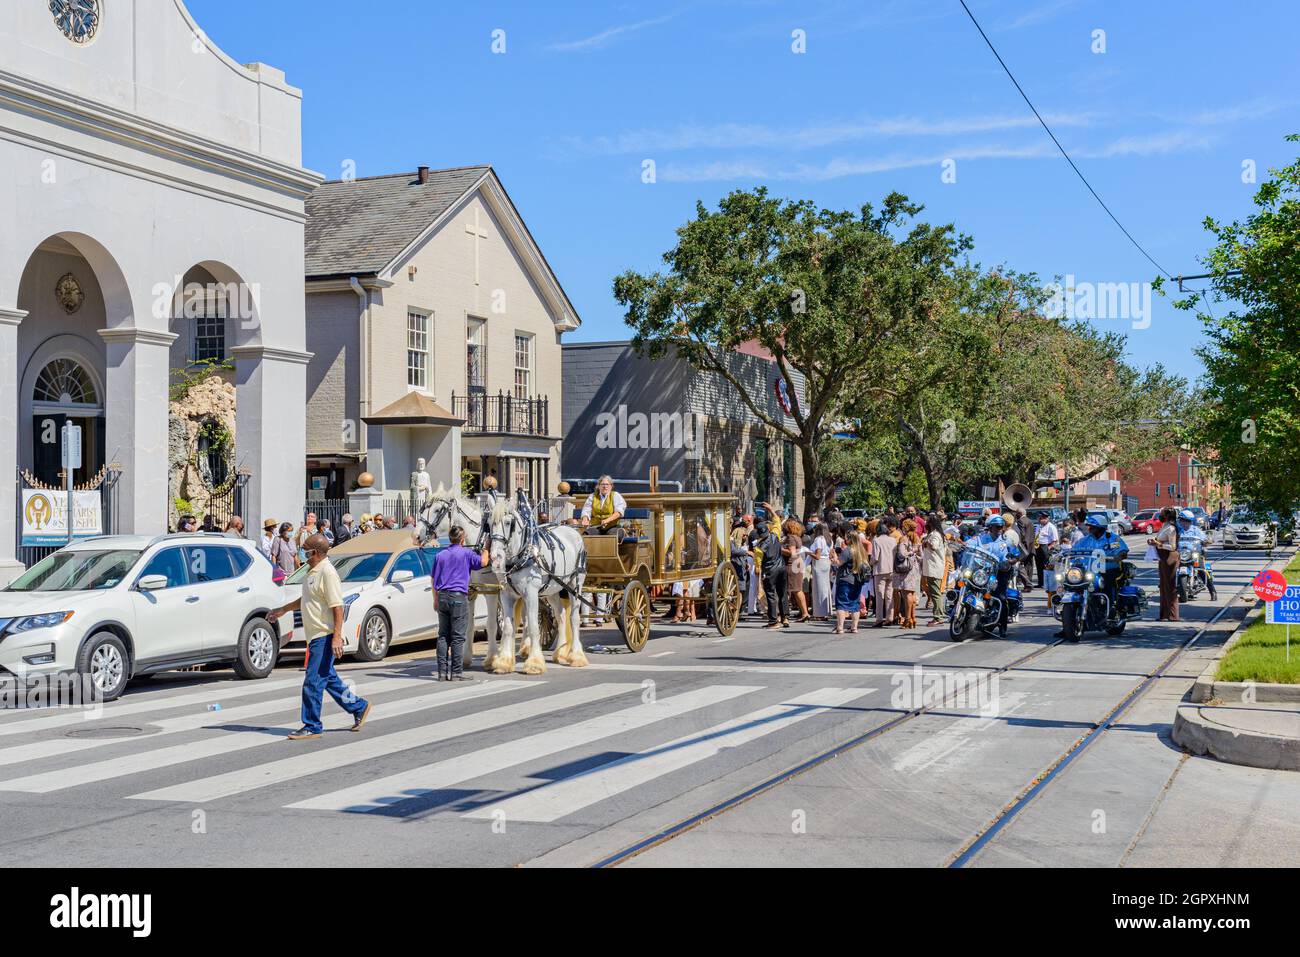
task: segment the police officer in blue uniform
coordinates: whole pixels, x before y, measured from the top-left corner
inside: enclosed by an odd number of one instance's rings
[[[1000,637],[1006,637],[1009,610],[1005,600],[1010,581],[1015,571],[1015,560],[1020,557],[1020,550],[1014,546],[1004,537],[1005,521],[1000,515],[992,515],[986,520],[984,532],[970,542],[991,555],[998,561],[997,584],[994,594],[1003,600],[1000,618],[998,625]]]
[[[1123,572],[1122,564],[1129,554],[1129,548],[1121,537],[1110,532],[1106,517],[1099,513],[1088,514],[1084,522],[1085,534],[1070,550],[1073,554],[1081,552],[1090,554],[1100,550],[1104,555],[1103,587],[1109,600],[1109,622],[1118,621],[1118,581]],[[1056,632],[1057,637],[1066,637],[1064,630]]]
[[[1179,513],[1178,520],[1180,531],[1180,544],[1187,546],[1199,546],[1205,567],[1207,590],[1212,600],[1217,600],[1217,590],[1214,583],[1212,570],[1204,551],[1209,547],[1208,535],[1197,523],[1195,514],[1188,509],[1184,509]]]

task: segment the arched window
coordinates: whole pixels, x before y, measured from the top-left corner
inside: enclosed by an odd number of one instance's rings
[[[99,406],[100,402],[93,380],[83,366],[68,357],[52,360],[40,373],[34,386],[33,401],[63,405]]]

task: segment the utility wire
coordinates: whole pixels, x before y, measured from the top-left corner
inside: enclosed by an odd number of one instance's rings
[[[1011,71],[964,0],[959,0],[963,8],[1012,82],[1053,142],[1082,182],[1116,225],[1136,248],[1155,266],[1160,273],[1171,279],[1175,278],[1157,262],[1153,258],[1137,241],[1114,214],[1092,186],[1054,134]]]

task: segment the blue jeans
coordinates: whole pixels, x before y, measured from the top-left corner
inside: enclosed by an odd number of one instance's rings
[[[353,693],[335,671],[332,643],[332,636],[328,635],[309,640],[302,698],[302,722],[305,727],[317,733],[322,732],[321,713],[323,694],[326,690],[340,707],[353,716],[361,714],[369,704],[365,699],[354,697]]]

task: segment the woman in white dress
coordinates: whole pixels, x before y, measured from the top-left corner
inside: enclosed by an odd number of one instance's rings
[[[831,544],[829,540],[830,533],[824,524],[819,524],[816,529],[810,550],[812,561],[811,567],[812,579],[812,615],[815,620],[828,620],[830,616],[831,590]]]

